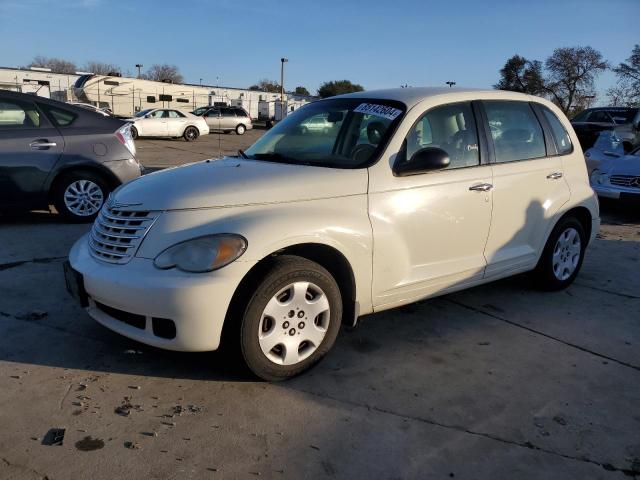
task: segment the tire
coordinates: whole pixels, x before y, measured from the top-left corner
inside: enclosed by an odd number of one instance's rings
[[[580,270],[584,257],[587,240],[585,231],[581,223],[574,216],[568,216],[561,219],[551,232],[537,265],[533,273],[533,279],[536,286],[540,289],[550,291],[558,291],[566,288],[574,281]]]
[[[237,135],[242,135],[246,132],[246,128],[244,125],[240,124],[239,126],[238,124],[235,130]]]
[[[190,126],[188,126],[185,130],[183,134],[183,138],[188,142],[196,140],[199,136],[199,131],[196,127]]]
[[[108,184],[100,175],[87,171],[78,171],[65,174],[55,181],[52,191],[52,201],[58,212],[64,219],[76,223],[80,223],[93,221],[101,209],[111,190]]]
[[[130,131],[132,139],[135,140],[139,138],[139,135],[137,129],[133,126],[131,126]]]
[[[291,378],[307,370],[319,362],[334,344],[340,329],[342,317],[342,297],[336,281],[326,269],[314,262],[295,256],[281,256],[274,259],[273,264],[256,288],[249,296],[239,330],[240,349],[246,365],[256,376],[268,381],[279,381]],[[293,347],[288,353],[284,342],[288,343]],[[303,311],[305,307],[314,308],[313,312]],[[318,312],[317,318],[309,317]],[[274,348],[266,352],[272,343]],[[311,303],[307,297],[312,297]]]

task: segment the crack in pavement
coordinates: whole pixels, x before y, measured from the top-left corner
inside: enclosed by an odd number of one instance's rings
[[[0,460],[4,463],[5,463],[7,467],[11,467],[25,471],[28,471],[33,473],[39,476],[41,480],[50,480],[50,477],[41,473],[34,469],[23,465],[14,463],[10,461],[4,457],[0,457]]]
[[[34,259],[18,261],[0,264],[0,271],[6,270],[20,266],[25,264],[34,263],[44,264],[67,259],[67,256],[62,256],[58,257],[54,257],[34,258]]]
[[[432,419],[399,413],[391,410],[366,404],[361,404],[354,401],[337,398],[324,393],[319,393],[295,387],[295,390],[314,396],[355,407],[366,408],[370,411],[374,411],[382,414],[391,415],[399,418],[416,421],[438,427],[488,439],[509,445],[528,449],[574,461],[592,464],[600,467],[607,471],[614,472],[620,472],[627,476],[634,477],[640,476],[640,470],[617,467],[610,463],[597,461],[584,456],[578,457],[548,449],[534,444],[529,441],[524,442],[520,442],[501,437],[490,433],[475,431],[462,426],[443,423]]]
[[[635,296],[635,295],[618,292],[613,291],[599,287],[592,286],[584,284],[578,282],[574,282],[575,285],[578,286],[591,289],[605,293],[630,299],[640,299],[640,296]]]
[[[499,316],[494,314],[449,298],[442,299],[444,300],[471,311],[493,318],[511,325],[525,330],[563,344],[581,351],[635,370],[640,372],[640,367],[624,361],[616,359],[607,355],[596,352],[587,348],[567,341],[519,323]]]

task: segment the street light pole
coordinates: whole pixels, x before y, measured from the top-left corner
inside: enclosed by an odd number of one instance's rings
[[[141,76],[141,68],[144,66],[141,64],[136,64],[135,66],[138,70],[138,78],[142,77]]]
[[[281,108],[284,108],[284,64],[289,61],[288,60],[288,59],[283,57],[282,59],[281,57]]]

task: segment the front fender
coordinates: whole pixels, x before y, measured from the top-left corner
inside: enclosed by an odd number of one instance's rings
[[[248,247],[244,255],[235,261],[255,263],[278,251],[295,245],[312,243],[326,245],[339,251],[351,265],[356,283],[356,296],[362,315],[371,311],[372,233],[367,211],[367,198],[364,194],[345,197],[299,202],[251,206],[168,211],[162,214],[146,237],[136,256],[153,259],[165,249],[179,242],[200,236],[221,233],[233,233],[242,235],[247,239]]]

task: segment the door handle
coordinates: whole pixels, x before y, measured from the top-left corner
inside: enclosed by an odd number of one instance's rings
[[[37,150],[47,149],[51,147],[56,147],[57,143],[53,142],[49,142],[46,140],[36,140],[28,144],[30,147]]]
[[[547,175],[546,179],[552,179],[556,180],[561,178],[563,177],[563,173],[561,172],[554,172]]]
[[[481,184],[476,184],[469,187],[470,192],[471,191],[480,191],[485,192],[489,191],[493,189],[493,185],[488,183],[479,183]]]

